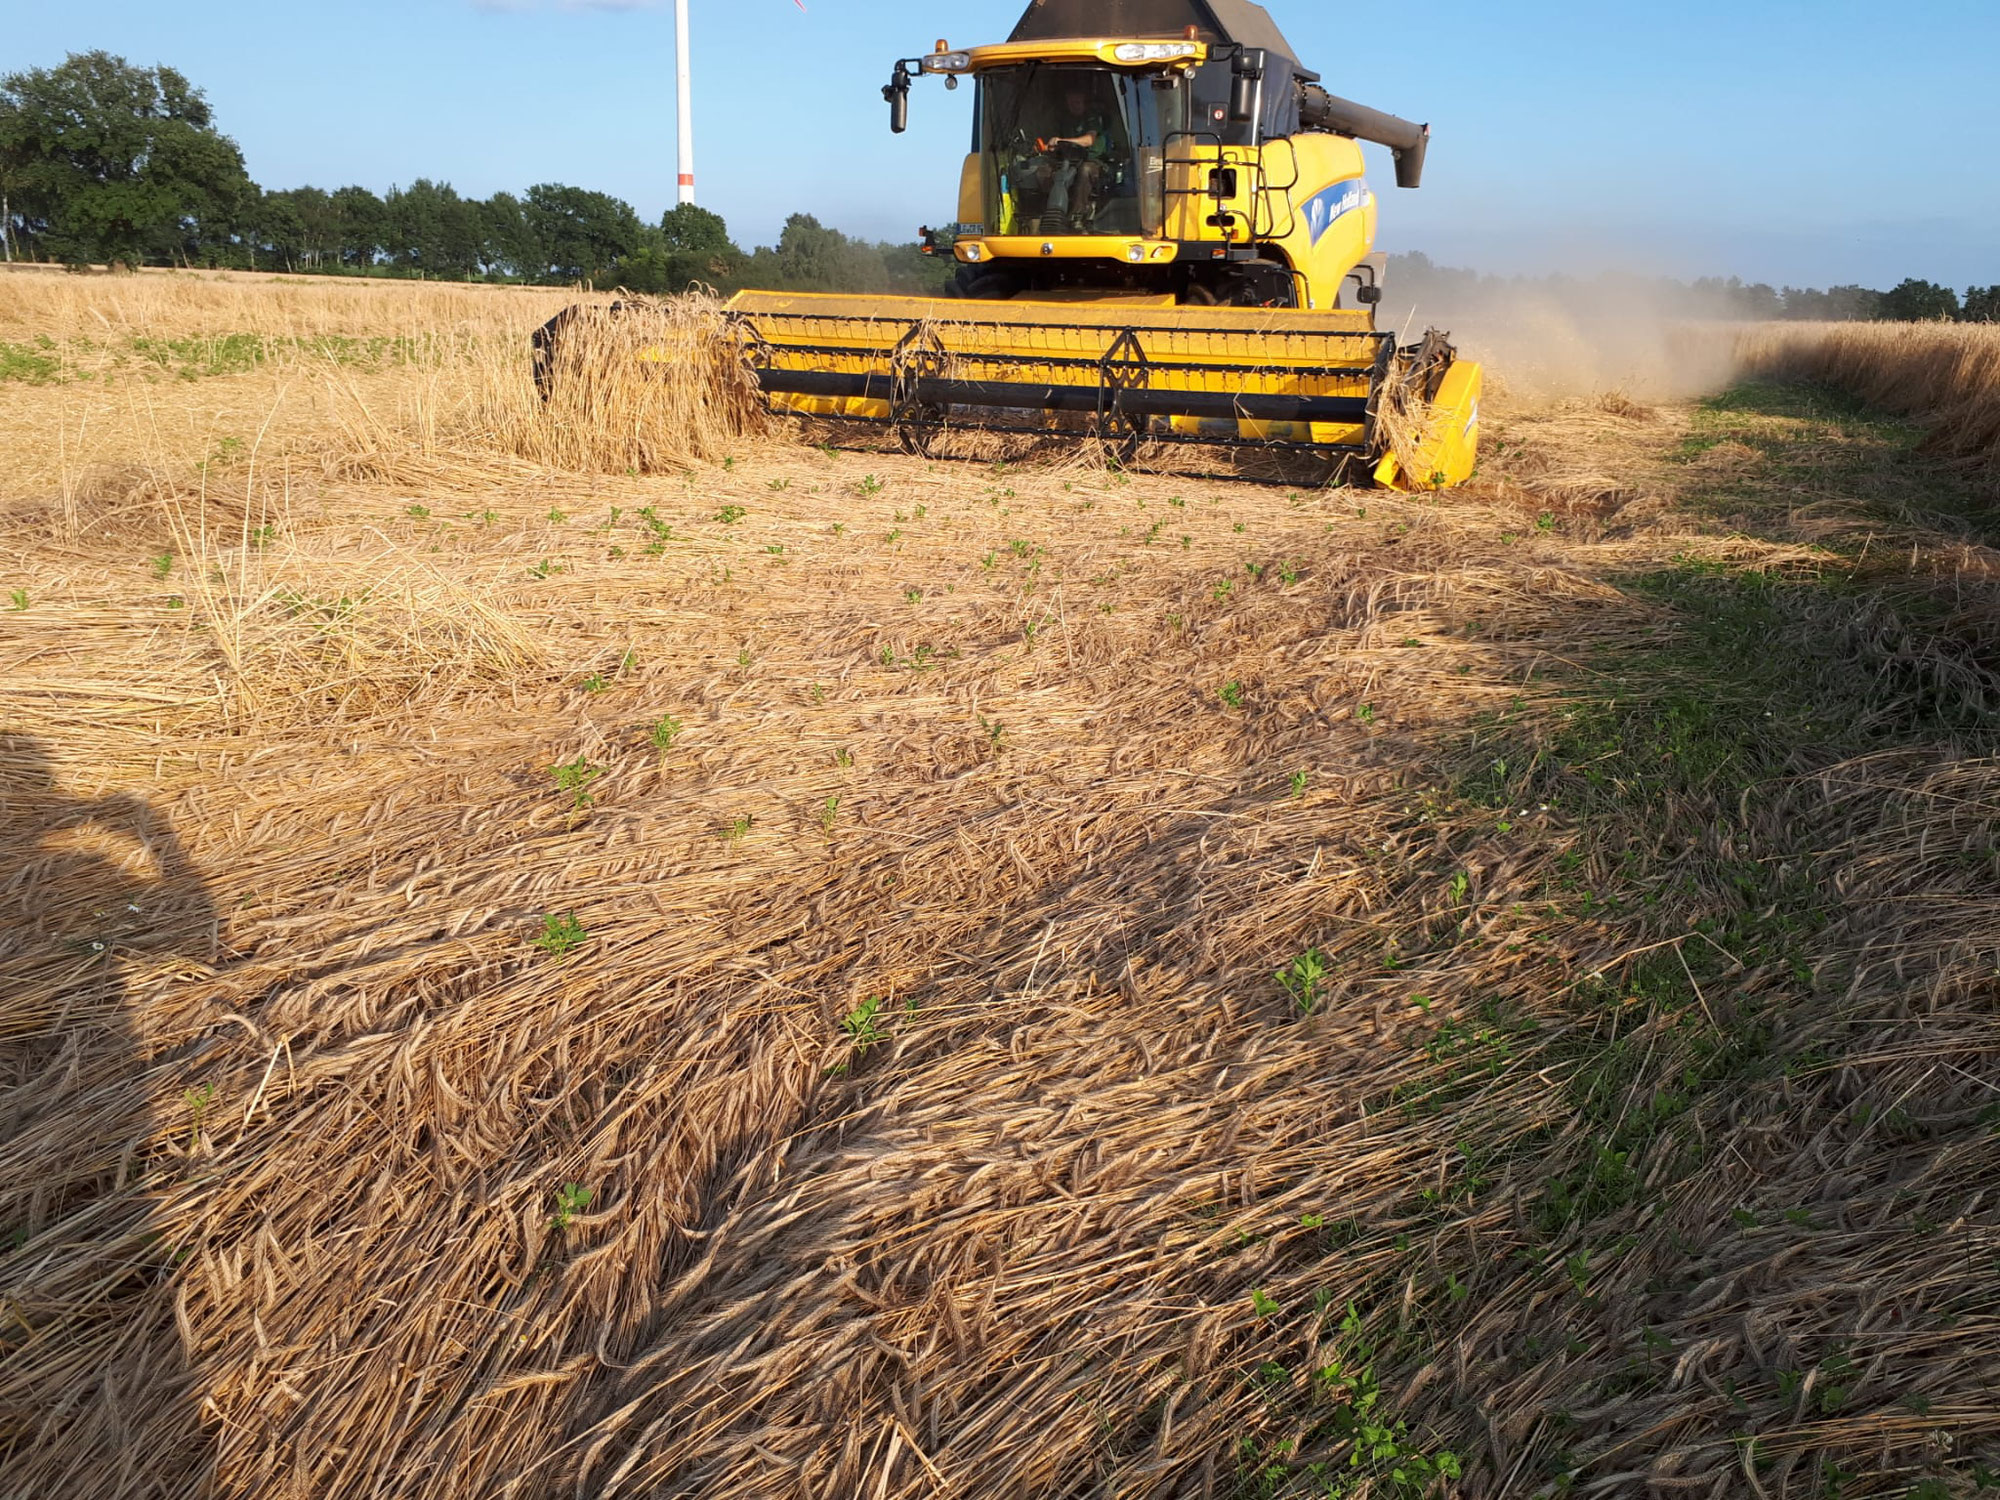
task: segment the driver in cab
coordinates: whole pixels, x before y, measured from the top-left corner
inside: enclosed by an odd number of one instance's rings
[[[1103,112],[1092,104],[1089,90],[1079,82],[1067,86],[1052,135],[1036,141],[1036,154],[1029,165],[1027,185],[1042,202],[1038,233],[1064,229],[1077,233],[1088,232],[1093,219],[1109,153],[1110,129]]]

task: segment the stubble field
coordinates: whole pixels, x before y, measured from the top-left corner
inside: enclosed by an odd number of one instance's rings
[[[539,409],[525,335],[568,298],[496,288],[0,277],[0,1489],[25,1496],[1962,1496],[2000,1481],[2000,1220],[1994,484],[1977,455],[1773,365],[1714,401],[1652,407],[1612,393],[1495,414],[1480,482],[1443,498],[1234,484],[1071,463],[964,464],[809,447],[714,398],[673,432]]]

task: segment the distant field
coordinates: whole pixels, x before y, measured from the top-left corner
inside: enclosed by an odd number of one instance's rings
[[[1973,1496],[2000,1471],[2000,654],[1994,483],[1924,439],[1949,390],[1895,418],[1829,389],[1835,345],[1804,344],[1707,402],[1651,407],[1616,394],[1493,412],[1482,479],[1445,497],[1220,483],[1071,463],[936,463],[767,435],[702,383],[543,411],[524,341],[568,297],[490,288],[0,276],[0,1472],[18,1495],[335,1497]]]

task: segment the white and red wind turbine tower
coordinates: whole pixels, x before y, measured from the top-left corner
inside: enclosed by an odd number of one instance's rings
[[[692,132],[691,67],[689,36],[689,0],[676,0],[675,7],[677,69],[678,141],[678,202],[691,205],[695,200],[695,183]]]
[[[692,133],[691,64],[689,33],[689,0],[675,0],[675,19],[677,79],[678,202],[690,204],[695,201],[695,178]],[[793,0],[802,13],[807,8],[803,0]]]

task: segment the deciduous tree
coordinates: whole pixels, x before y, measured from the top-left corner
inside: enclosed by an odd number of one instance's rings
[[[545,261],[532,279],[560,282],[593,281],[638,249],[643,239],[642,225],[631,206],[610,195],[559,184],[540,184],[529,188],[526,197],[526,218],[530,232]]]
[[[436,278],[463,279],[484,271],[485,227],[479,205],[461,197],[449,184],[419,178],[406,189],[391,192],[384,201],[384,244],[392,264]]]
[[[197,259],[207,245],[226,245],[255,192],[235,143],[216,131],[206,98],[171,67],[140,69],[105,51],[72,54],[59,68],[26,70],[0,78],[0,150],[11,213],[24,241],[44,256],[76,262],[91,260]]]
[[[350,268],[365,269],[374,266],[383,252],[386,226],[386,209],[381,199],[369,189],[351,185],[334,191],[329,198],[335,217],[340,262]]]
[[[1956,291],[1928,281],[1909,278],[1882,296],[1878,316],[1884,320],[1911,322],[1951,320],[1959,316],[1960,306]]]

